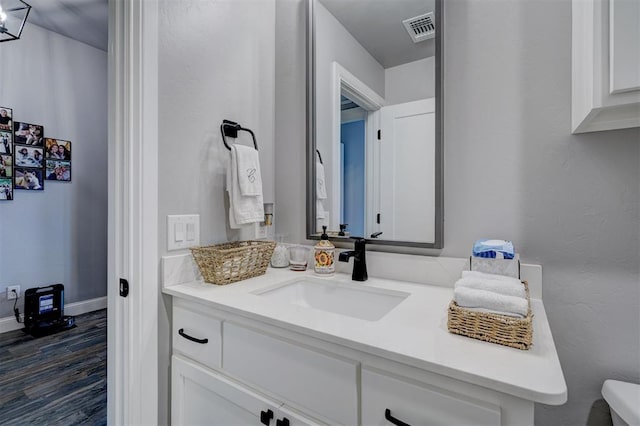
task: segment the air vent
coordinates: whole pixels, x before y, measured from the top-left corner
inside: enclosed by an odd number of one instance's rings
[[[404,20],[403,23],[406,29],[414,42],[416,43],[435,37],[435,32],[434,13],[430,12],[425,14]]]

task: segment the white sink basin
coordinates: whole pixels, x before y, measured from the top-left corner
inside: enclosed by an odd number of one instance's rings
[[[401,302],[408,297],[410,293],[361,286],[357,283],[350,284],[304,278],[295,281],[286,283],[266,289],[262,289],[252,293],[262,297],[277,301],[339,314],[370,321],[376,321],[382,318]]]

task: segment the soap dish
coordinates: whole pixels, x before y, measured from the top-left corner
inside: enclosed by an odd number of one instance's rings
[[[523,318],[518,318],[504,315],[474,311],[458,306],[455,301],[451,301],[448,310],[448,318],[447,325],[449,332],[469,337],[480,340],[512,347],[523,350],[528,350],[532,344],[532,321],[533,315],[531,309],[528,285],[526,281],[522,281],[525,288],[527,299],[529,303],[529,307],[527,316]]]

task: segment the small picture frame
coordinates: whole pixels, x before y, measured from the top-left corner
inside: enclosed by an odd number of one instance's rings
[[[13,130],[12,123],[13,110],[11,108],[0,106],[0,130],[11,132]]]
[[[44,168],[44,147],[37,147],[26,145],[14,145],[15,157],[15,164],[17,167]]]
[[[31,168],[26,168],[16,167],[14,170],[14,189],[19,190],[23,190],[40,191],[44,190],[43,169]]]
[[[0,178],[12,178],[13,174],[13,157],[10,155],[0,154]]]
[[[46,180],[67,182],[71,182],[71,162],[64,160],[56,160],[46,159],[46,170],[45,172]]]
[[[51,138],[45,138],[46,159],[71,161],[71,142],[66,140],[57,139]]]
[[[14,122],[14,143],[17,144],[44,147],[44,127],[40,125],[23,122]]]
[[[0,177],[0,201],[9,201],[13,200],[13,180],[9,178]]]
[[[0,130],[0,154],[12,155],[13,151],[13,133],[9,131]]]

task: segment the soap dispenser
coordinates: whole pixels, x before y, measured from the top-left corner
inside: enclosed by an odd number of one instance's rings
[[[321,240],[314,247],[314,270],[316,274],[325,275],[329,275],[335,273],[335,264],[334,259],[335,251],[335,247],[329,240],[326,230],[327,226],[323,226],[323,232],[321,236]]]

